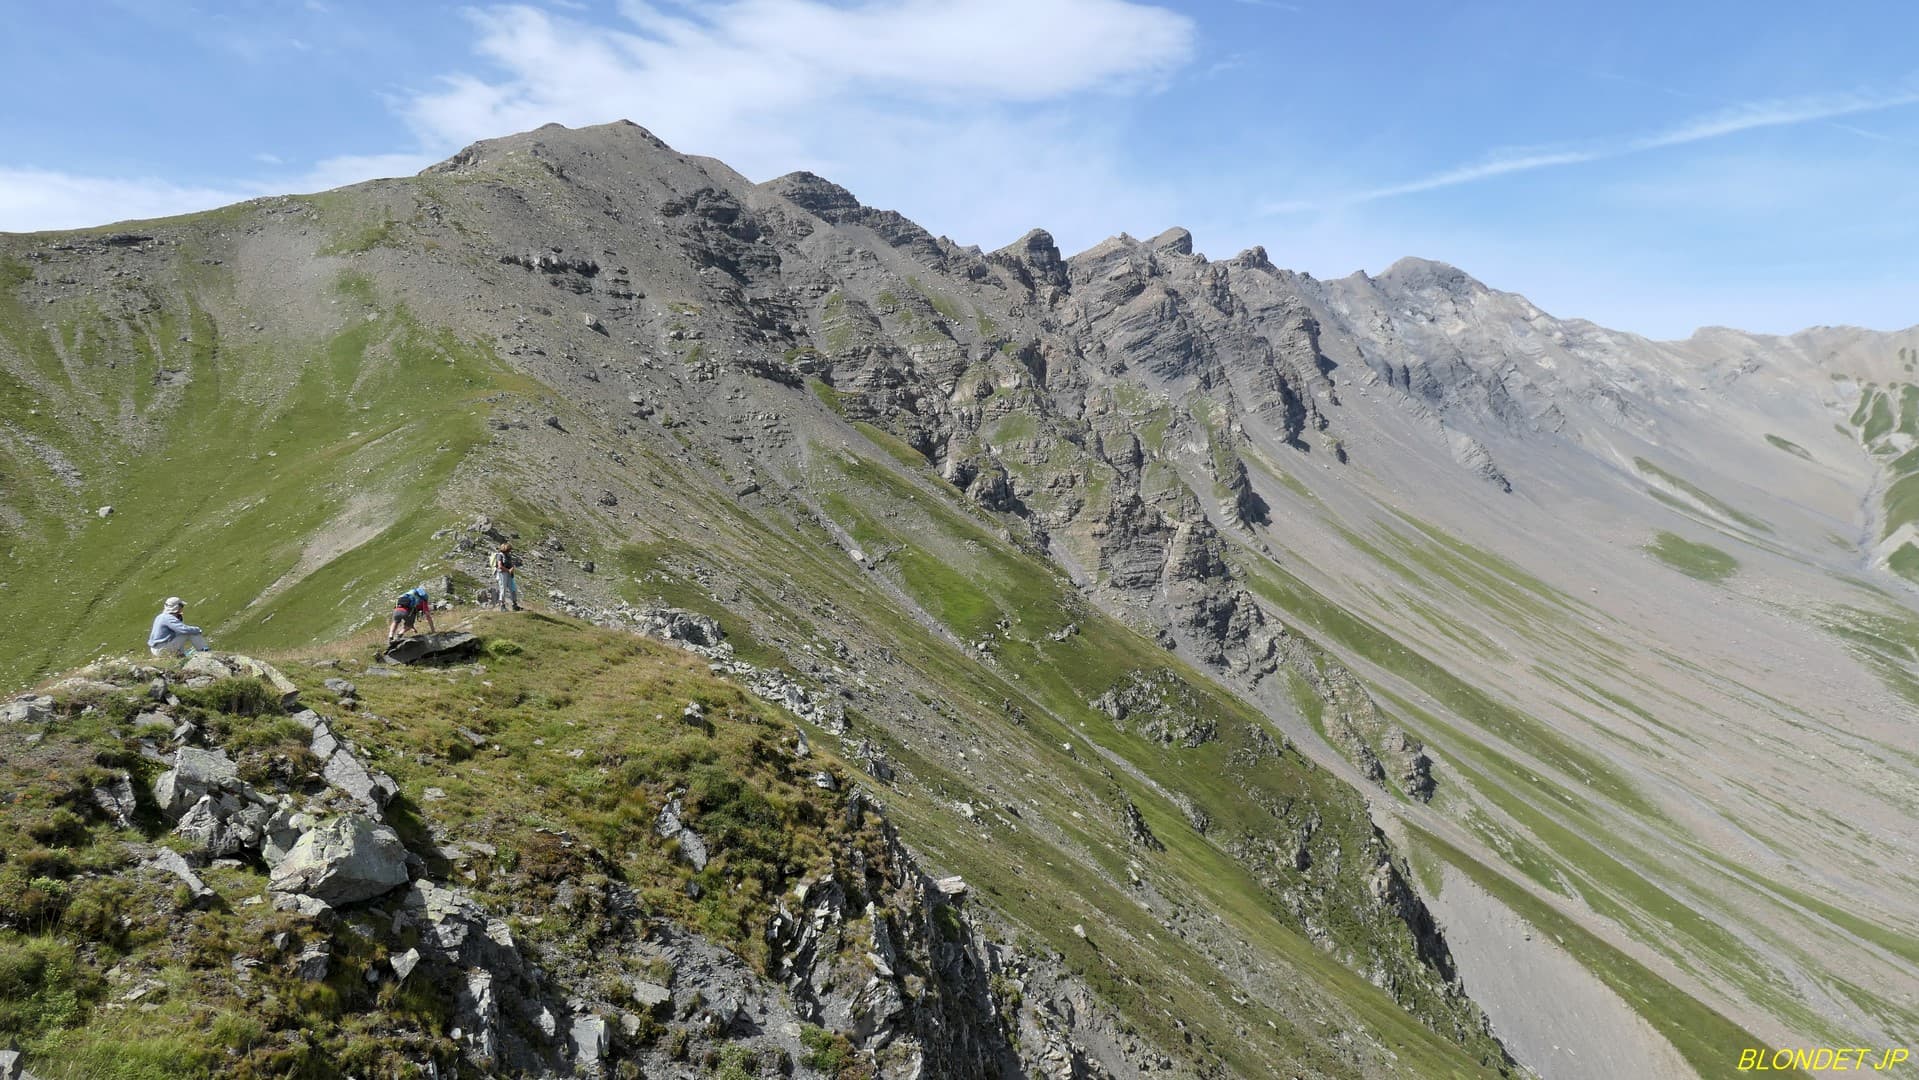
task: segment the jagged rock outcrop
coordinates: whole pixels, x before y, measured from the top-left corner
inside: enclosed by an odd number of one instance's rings
[[[51,720],[54,701],[50,696],[27,694],[0,705],[0,723],[23,725],[43,724]]]
[[[1449,443],[1455,461],[1478,477],[1506,492],[1512,491],[1511,482],[1498,467],[1491,454],[1483,444],[1476,439],[1463,433],[1457,433],[1451,437]]]
[[[1197,746],[1216,738],[1217,730],[1196,701],[1193,689],[1168,671],[1135,671],[1127,672],[1113,687],[1092,702],[1093,707],[1106,714],[1116,723],[1162,743]]]
[[[1357,677],[1335,658],[1298,634],[1288,633],[1279,637],[1279,650],[1289,670],[1320,700],[1320,722],[1332,744],[1373,784],[1387,789],[1389,778],[1406,796],[1429,803],[1436,789],[1432,761],[1423,744],[1404,729],[1386,719]]]
[[[1070,275],[1068,267],[1051,235],[1043,229],[1035,228],[1014,243],[991,254],[988,258],[993,262],[1010,270],[1018,282],[1035,293],[1048,290],[1041,295],[1048,304],[1061,292],[1070,289]]]

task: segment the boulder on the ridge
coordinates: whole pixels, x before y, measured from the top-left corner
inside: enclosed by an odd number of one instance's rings
[[[451,631],[422,635],[405,639],[384,651],[384,659],[391,663],[410,664],[426,662],[450,662],[471,657],[479,651],[480,640],[477,636],[466,632]]]
[[[357,813],[324,820],[302,835],[273,869],[269,887],[278,892],[302,894],[338,906],[371,899],[408,883],[407,851],[394,830]]]
[[[240,786],[236,765],[223,750],[204,750],[184,745],[176,754],[174,767],[155,781],[154,798],[161,812],[171,820],[176,820],[205,795]]]

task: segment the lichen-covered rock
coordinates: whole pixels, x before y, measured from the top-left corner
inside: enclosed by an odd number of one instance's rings
[[[132,826],[137,808],[137,799],[131,778],[127,773],[116,771],[107,779],[93,788],[91,794],[94,804],[100,808],[116,826],[123,828]]]
[[[227,665],[237,673],[256,676],[268,685],[278,697],[281,707],[290,708],[298,702],[299,690],[285,675],[271,665],[251,657],[240,655],[231,655],[226,658]]]
[[[168,848],[158,848],[149,861],[148,865],[172,875],[187,889],[192,900],[195,904],[213,899],[215,894],[195,872],[184,856]]]
[[[44,695],[24,695],[0,705],[0,724],[38,725],[52,721],[55,702],[52,697]]]
[[[308,895],[335,907],[375,898],[407,883],[409,879],[405,847],[392,829],[360,814],[347,814],[321,821],[305,832],[272,870],[270,885],[274,891]]]
[[[655,832],[660,838],[677,842],[679,855],[696,871],[704,870],[709,860],[708,847],[703,839],[683,823],[681,802],[677,794],[662,808],[655,821]]]
[[[175,827],[175,833],[193,845],[195,856],[203,861],[242,854],[257,849],[262,842],[273,809],[249,790],[243,793],[226,792],[205,794],[181,816]]]
[[[155,801],[161,812],[170,819],[176,820],[204,796],[222,791],[235,790],[241,786],[236,765],[222,749],[206,750],[184,745],[176,754],[174,767],[157,780],[154,787]]]

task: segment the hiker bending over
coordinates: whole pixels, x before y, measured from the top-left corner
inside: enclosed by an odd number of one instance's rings
[[[148,641],[150,652],[154,657],[191,655],[195,650],[209,651],[210,647],[200,627],[187,624],[183,621],[184,601],[178,596],[166,598],[161,613],[154,619]]]
[[[427,591],[424,587],[417,587],[399,596],[390,621],[387,643],[390,647],[397,642],[407,630],[415,633],[415,619],[424,614],[430,631],[437,634]]]
[[[512,611],[521,611],[515,570],[522,564],[520,558],[514,553],[510,542],[501,542],[497,551],[489,555],[489,567],[496,579],[496,597],[501,611],[507,611],[510,599]]]

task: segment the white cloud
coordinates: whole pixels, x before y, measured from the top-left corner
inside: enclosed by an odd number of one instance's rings
[[[218,185],[187,185],[150,177],[98,177],[38,168],[0,167],[0,231],[39,231],[90,227],[109,222],[151,219],[201,211],[271,194],[318,191],[384,176],[411,175],[437,159],[417,153],[332,157],[297,175],[238,179]],[[280,161],[271,155],[256,155],[259,160]]]
[[[803,167],[829,176],[876,205],[894,206],[965,242],[1002,243],[1042,221],[1069,244],[1106,235],[1075,224],[1100,197],[1113,218],[1166,205],[1160,195],[1121,181],[1116,156],[1120,138],[1101,117],[1136,92],[1156,87],[1194,54],[1195,26],[1181,14],[1129,0],[890,0],[848,7],[807,0],[736,0],[670,12],[653,4],[627,0],[619,28],[607,28],[520,4],[470,12],[480,34],[475,50],[497,68],[488,75],[456,74],[401,107],[423,144],[441,150],[554,121],[576,126],[631,118],[683,151],[718,157],[756,180]]]
[[[1260,207],[1262,214],[1286,214],[1348,206],[1474,182],[1508,174],[1591,162],[1717,139],[1752,130],[1824,122],[1919,103],[1919,92],[1903,90],[1889,93],[1825,95],[1744,103],[1698,116],[1666,130],[1642,136],[1601,140],[1566,148],[1544,148],[1503,152],[1479,163],[1461,166],[1406,182],[1356,191],[1324,199],[1293,199],[1267,202]]]
[[[0,167],[0,230],[15,231],[80,228],[108,222],[162,217],[220,206],[258,195],[260,191],[229,187],[179,185],[155,178],[108,178],[83,176],[46,169]]]
[[[440,160],[443,155],[424,153],[389,153],[368,155],[346,155],[323,159],[305,173],[291,180],[276,181],[270,186],[276,191],[309,192],[321,191],[378,178],[409,176]]]
[[[1196,27],[1191,18],[1140,0],[867,0],[850,5],[816,0],[732,0],[683,6],[623,0],[611,25],[522,3],[470,9],[479,68],[450,75],[393,105],[416,136],[414,151],[329,158],[294,176],[283,169],[217,186],[191,187],[152,180],[89,178],[20,169],[0,176],[0,228],[38,229],[96,223],[105,215],[122,217],[184,212],[273,192],[317,190],[383,176],[410,174],[470,142],[558,122],[574,126],[631,118],[686,152],[716,156],[757,180],[804,167],[829,176],[874,205],[892,206],[964,242],[1003,244],[1037,223],[1050,228],[1066,248],[1089,244],[1119,228],[1153,233],[1171,222],[1179,200],[1171,190],[1130,179],[1122,127],[1130,98],[1160,87],[1195,54]]]
[[[1699,117],[1668,131],[1632,141],[1627,148],[1628,152],[1678,145],[1722,137],[1753,129],[1795,125],[1818,121],[1827,121],[1919,103],[1919,92],[1902,91],[1892,93],[1823,95],[1803,98],[1753,102],[1738,105]]]
[[[742,0],[703,6],[697,16],[668,14],[651,4],[630,0],[622,5],[628,29],[607,29],[525,6],[499,6],[470,13],[480,31],[478,52],[498,65],[504,77],[493,81],[462,74],[413,102],[407,112],[429,142],[461,143],[554,121],[575,125],[631,117],[673,141],[746,125],[775,126],[779,118],[853,98],[911,99],[923,105],[977,108],[1001,104],[1042,102],[1085,91],[1134,85],[1165,75],[1190,57],[1194,34],[1192,21],[1163,9],[1122,0],[981,0],[961,6],[938,0],[902,0],[847,9],[811,0]]]

